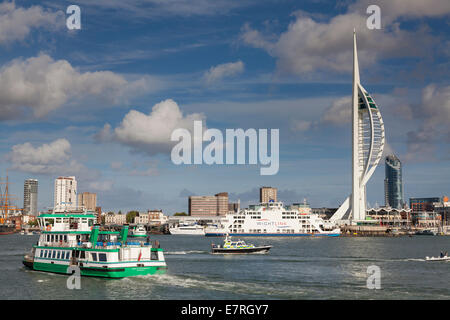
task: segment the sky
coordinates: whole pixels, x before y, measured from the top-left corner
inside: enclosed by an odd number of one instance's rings
[[[385,124],[386,138],[385,154],[395,153],[403,163],[404,198],[450,195],[450,2],[446,0],[361,0],[357,1],[229,0],[140,0],[20,1],[0,1],[0,176],[5,177],[8,170],[16,205],[23,206],[23,181],[29,178],[39,179],[38,208],[43,211],[52,206],[54,181],[58,176],[76,175],[79,192],[96,192],[98,205],[105,211],[161,209],[167,214],[188,210],[188,196],[229,192],[231,202],[239,199],[243,206],[258,202],[260,186],[278,187],[278,199],[288,204],[307,200],[312,207],[338,207],[351,192],[351,139],[352,33],[356,28],[361,82],[377,102]],[[175,165],[171,160],[171,150],[175,144],[169,137],[176,128],[191,128],[193,120],[202,120],[204,128],[227,129],[279,129],[279,171],[274,175],[260,175],[260,165],[221,165],[217,164]],[[384,205],[384,164],[382,160],[367,186],[368,206]],[[79,5],[82,29],[69,30],[65,21],[72,15],[65,12],[70,5]],[[367,8],[374,3],[380,7],[381,29],[369,29]]]

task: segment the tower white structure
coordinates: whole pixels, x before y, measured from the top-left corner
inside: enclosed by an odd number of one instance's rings
[[[74,176],[68,177],[59,177],[55,179],[54,202],[54,212],[62,212],[67,211],[76,210],[77,206],[77,182]]]
[[[358,61],[356,41],[356,33],[354,30],[353,39],[353,82],[352,105],[352,193],[344,202],[336,212],[330,219],[332,221],[347,219],[354,222],[365,220],[366,216],[366,184],[374,172],[382,156],[385,142],[385,133],[383,121],[378,107],[373,99],[360,83],[359,66]]]

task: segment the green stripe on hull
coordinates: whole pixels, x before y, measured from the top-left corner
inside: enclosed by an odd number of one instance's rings
[[[146,267],[137,267],[117,268],[117,271],[108,270],[108,271],[101,270],[101,268],[81,268],[81,276],[89,276],[111,278],[121,278],[126,277],[147,275],[162,274],[166,273],[167,267],[159,266],[150,266]]]
[[[109,278],[121,278],[133,276],[151,275],[158,274],[164,274],[168,268],[164,266],[148,266],[146,267],[132,267],[105,268],[101,268],[81,267],[81,276],[87,276]],[[47,263],[33,262],[33,270],[40,271],[63,274],[68,274],[67,271],[68,265],[64,265]]]
[[[57,273],[67,274],[67,271],[68,265],[45,263],[38,262],[34,262],[33,265],[33,270],[48,272]]]

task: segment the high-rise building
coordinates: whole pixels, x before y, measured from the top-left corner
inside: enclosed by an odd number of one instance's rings
[[[356,31],[354,31],[353,38],[353,79],[352,102],[351,108],[352,112],[352,193],[343,203],[330,220],[334,221],[345,219],[351,219],[353,222],[365,220],[367,207],[366,197],[366,185],[374,172],[382,156],[385,142],[385,135],[384,124],[378,107],[373,98],[361,84],[360,79],[356,40]]]
[[[75,210],[77,209],[77,182],[74,176],[68,177],[59,177],[55,179],[54,200],[54,212],[61,212]]]
[[[78,206],[81,207],[81,206],[85,208],[88,211],[94,211],[96,210],[97,202],[97,197],[96,193],[84,192],[78,194]]]
[[[224,192],[223,193],[219,193],[213,196],[190,196],[188,202],[189,200],[189,216],[225,216],[228,212],[228,193]]]
[[[385,206],[400,209],[403,207],[404,200],[403,199],[402,174],[402,165],[399,159],[394,155],[388,155],[385,160]]]
[[[24,183],[24,194],[23,213],[29,215],[34,215],[36,216],[38,212],[37,204],[38,194],[38,180],[34,179],[27,179]]]
[[[275,202],[277,202],[277,189],[272,187],[261,187],[260,190],[260,203],[266,203],[270,201],[271,200]]]

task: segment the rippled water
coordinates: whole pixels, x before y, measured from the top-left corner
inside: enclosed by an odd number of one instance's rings
[[[27,270],[22,264],[23,253],[31,248],[39,236],[15,235],[0,236],[0,299],[356,299],[450,299],[450,262],[425,262],[425,256],[437,256],[442,251],[450,251],[450,237],[438,236],[424,236],[387,238],[246,238],[249,243],[274,245],[268,255],[250,255],[226,256],[209,254],[211,242],[219,243],[222,239],[197,236],[154,236],[165,250],[168,272],[164,275],[136,277],[114,280],[82,277],[80,290],[69,290],[66,286],[67,276]],[[367,290],[367,267],[376,264],[381,270],[381,290]]]

